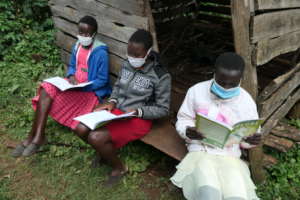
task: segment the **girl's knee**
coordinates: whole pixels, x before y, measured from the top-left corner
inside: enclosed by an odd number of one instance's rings
[[[91,132],[88,136],[88,142],[91,144],[99,145],[100,144],[104,144],[108,142],[109,142],[109,137],[107,136],[108,132],[104,131],[93,131],[95,132]]]
[[[84,125],[80,123],[79,123],[74,131],[79,137],[84,137],[88,135],[90,131],[90,129]]]

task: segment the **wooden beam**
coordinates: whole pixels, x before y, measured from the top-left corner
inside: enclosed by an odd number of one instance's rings
[[[263,166],[266,168],[270,168],[274,165],[278,163],[278,160],[275,158],[269,155],[264,154],[263,161]]]
[[[102,20],[101,17],[96,16],[95,19],[97,20],[99,28],[98,29],[98,33],[99,33],[108,37],[114,38],[116,40],[121,41],[127,43],[129,38],[137,29],[120,25],[118,24],[107,21]],[[51,9],[53,15],[53,19],[56,27],[62,30],[67,29],[63,27],[68,23],[76,26],[76,35],[77,33],[77,24],[80,19],[86,14],[79,12],[73,8],[56,6],[52,6]],[[63,19],[68,19],[68,22],[67,20]]]
[[[242,85],[252,96],[255,100],[257,96],[257,86],[258,88],[256,67],[253,65],[251,57],[253,48],[250,43],[250,30],[251,8],[252,3],[249,1],[253,0],[231,0],[232,19],[234,34],[235,51],[239,54],[244,58],[246,66],[245,67],[244,77],[242,81]],[[262,163],[263,157],[263,153],[262,146],[258,146],[257,148],[254,148],[249,151],[250,167],[254,180],[258,183],[262,182],[266,178],[263,169]]]
[[[262,129],[263,134],[268,134],[272,129],[272,128],[276,126],[280,119],[282,119],[289,111],[293,106],[300,98],[300,89],[298,89],[298,90],[288,97],[286,100],[272,115],[264,124]]]
[[[125,14],[129,14],[139,16],[144,16],[143,3],[141,0],[125,0],[121,1],[117,0],[108,0],[110,1],[104,0],[89,0],[88,2],[87,0],[87,5],[90,6],[95,5],[95,3],[100,3],[111,8],[117,9],[119,10]],[[50,6],[54,4],[66,4],[69,3],[63,0],[62,1],[61,3],[60,0],[50,0],[49,3]],[[80,1],[81,3],[83,2],[81,1]]]
[[[153,39],[153,49],[158,52],[159,52],[159,48],[157,38],[156,32],[154,19],[153,17],[151,8],[149,0],[144,0],[145,10],[145,15],[148,16],[149,22],[149,26],[147,30],[149,30],[151,32]]]
[[[294,145],[294,142],[290,141],[290,140],[269,134],[265,139],[264,141],[264,145],[265,145],[272,148],[273,149],[275,149],[281,152],[286,152],[291,149]]]
[[[123,1],[117,0],[97,0],[95,1],[100,2],[106,5],[108,5],[114,8],[116,8],[121,10],[124,12],[129,13],[140,16],[145,16],[144,9],[143,0],[121,0]]]
[[[187,152],[187,149],[185,145],[185,141],[179,137],[178,133],[176,131],[175,127],[171,124],[169,119],[165,119],[167,120],[160,120],[154,121],[152,130],[144,137],[141,140],[146,143],[151,145],[165,153],[170,156],[178,160],[179,160],[183,159]]]
[[[291,140],[296,142],[300,142],[300,130],[297,128],[286,123],[279,123],[278,125],[271,130],[271,134],[281,137],[283,137]]]
[[[203,11],[210,12],[216,14],[221,14],[231,16],[231,10],[230,6],[218,6],[212,5],[202,4],[198,9],[198,11]]]
[[[300,7],[300,1],[298,0],[257,0],[257,10],[263,10],[278,9],[282,9],[291,8]]]
[[[258,104],[260,104],[267,99],[280,87],[288,80],[289,80],[291,76],[293,76],[296,72],[300,70],[300,64],[299,64],[296,66],[291,70],[285,74],[282,75],[273,80],[272,81],[272,82],[267,85],[259,95],[257,99]]]
[[[260,117],[265,118],[265,119],[269,117],[287,98],[300,84],[300,71],[296,73],[295,73],[290,80],[289,80],[279,88],[276,92],[272,94],[270,98],[264,101],[259,103]]]
[[[290,33],[298,31],[300,31],[300,9],[290,9],[292,10],[288,10],[272,12],[258,15],[253,17],[253,34],[251,38],[253,44],[261,40],[263,40],[277,37]]]
[[[118,9],[114,8],[110,6],[94,0],[85,1],[79,0],[51,0],[49,4],[50,4],[50,7],[59,7],[63,8],[66,7],[70,7],[86,15],[90,15],[99,17],[101,20],[119,23],[124,25],[128,27],[136,28],[140,28],[147,29],[148,27],[148,21],[147,17],[143,17],[124,12]]]
[[[251,94],[255,100],[257,96],[257,78],[256,67],[252,64],[251,56],[253,48],[250,44],[250,37],[249,39],[250,31],[250,20],[251,16],[249,3],[248,0],[243,0],[239,1],[232,1],[232,19],[234,35],[235,51],[244,58],[246,64],[245,68],[244,77],[242,82],[242,86]]]
[[[298,32],[294,32],[283,35],[279,37],[267,39],[259,41],[258,42],[256,48],[256,53],[255,57],[256,57],[255,61],[257,65],[262,65],[268,62],[275,57],[286,53],[296,51],[300,46],[300,31],[296,31]],[[300,8],[299,11],[300,13]]]

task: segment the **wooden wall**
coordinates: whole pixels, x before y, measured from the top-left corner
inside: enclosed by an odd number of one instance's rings
[[[250,26],[251,30],[250,37],[252,47],[253,45],[252,61],[257,67],[269,62],[276,57],[282,54],[295,51],[300,48],[300,0],[258,0],[254,2],[254,11],[255,15],[252,17]],[[258,98],[258,102],[260,110],[260,115],[268,120],[264,127],[264,132],[268,133],[278,120],[285,116],[295,103],[300,99],[299,96],[300,91],[299,87],[300,83],[300,66],[295,63],[295,67],[291,70],[272,81],[260,94]]]
[[[77,25],[80,18],[86,15],[90,15],[96,18],[98,25],[98,29],[97,38],[109,46],[110,63],[112,76],[116,76],[123,60],[125,59],[126,55],[128,38],[139,28],[149,30],[151,29],[152,19],[146,16],[150,8],[143,0],[126,0],[122,1],[114,0],[107,1],[103,0],[88,0],[84,1],[80,0],[50,0],[49,2],[53,16],[55,26],[58,30],[56,43],[61,49],[62,59],[65,64],[68,64],[72,46],[76,41],[76,35],[78,34]],[[155,31],[152,31],[155,38]],[[155,47],[157,44],[155,40]]]

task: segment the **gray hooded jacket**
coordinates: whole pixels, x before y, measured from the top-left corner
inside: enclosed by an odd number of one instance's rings
[[[137,109],[138,113],[138,116],[144,119],[155,119],[167,116],[169,112],[170,103],[171,83],[171,77],[169,73],[159,64],[156,54],[152,54],[152,60],[148,59],[145,65],[142,69],[136,69],[131,66],[127,60],[125,60],[120,70],[118,78],[115,84],[109,101],[113,101],[116,102],[116,108],[120,109],[124,111],[131,109]]]

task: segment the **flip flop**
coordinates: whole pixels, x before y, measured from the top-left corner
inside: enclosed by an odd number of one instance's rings
[[[33,155],[38,152],[38,151],[42,145],[39,145],[37,144],[32,143],[28,145],[25,149],[22,154],[22,156],[27,157]]]
[[[11,153],[10,155],[15,158],[21,157],[23,153],[26,148],[26,146],[22,143],[20,143],[20,145],[19,143]]]
[[[118,184],[122,179],[124,177],[128,174],[129,171],[128,170],[123,172],[119,175],[115,176],[110,175],[108,179],[104,182],[103,186],[109,188],[110,188]]]

